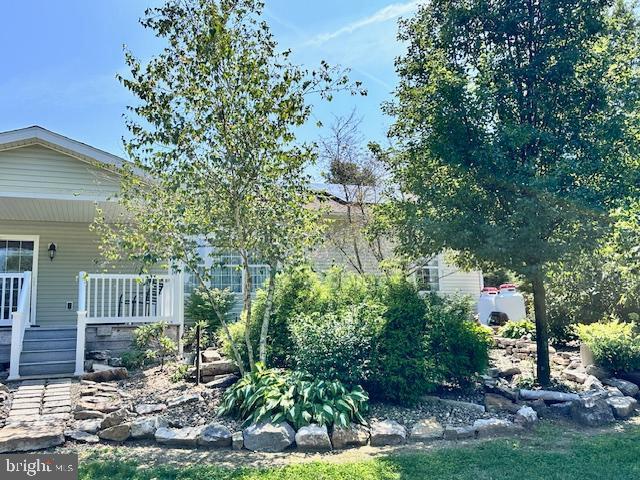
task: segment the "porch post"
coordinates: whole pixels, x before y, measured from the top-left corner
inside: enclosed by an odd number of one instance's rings
[[[22,348],[22,343],[21,332],[24,322],[24,313],[17,311],[12,313],[12,328],[11,335],[10,358],[10,367],[8,380],[16,380],[20,377],[19,373],[20,359]]]
[[[86,272],[79,272],[78,279],[78,294],[77,329],[76,350],[75,375],[80,376],[84,374],[85,339],[87,318],[86,303],[87,285],[86,276]]]

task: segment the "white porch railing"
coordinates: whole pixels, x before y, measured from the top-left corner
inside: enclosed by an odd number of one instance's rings
[[[24,283],[24,273],[0,273],[0,322],[9,322],[12,318],[12,314],[17,310],[21,291]]]
[[[79,271],[77,339],[75,375],[84,374],[84,361],[86,328],[87,324],[120,324],[165,322],[182,326],[184,318],[184,282],[181,274],[169,275],[94,274]]]
[[[25,329],[30,325],[31,303],[31,272],[27,271],[20,274],[10,274],[17,278],[16,275],[20,275],[18,285],[17,308],[11,312],[12,319],[11,328],[12,328],[11,335],[10,365],[9,380],[19,379],[19,375],[20,357],[22,352],[22,348]],[[4,302],[5,291],[0,289]],[[10,290],[10,296],[13,295],[13,290]]]

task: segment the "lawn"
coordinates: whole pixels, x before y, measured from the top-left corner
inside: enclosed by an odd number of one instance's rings
[[[579,435],[556,426],[543,426],[536,434],[525,438],[480,442],[467,446],[441,448],[428,453],[397,453],[357,462],[340,464],[328,462],[304,463],[269,469],[222,469],[212,464],[193,464],[178,468],[174,466],[142,466],[134,461],[124,461],[112,453],[81,461],[80,478],[84,480],[119,479],[144,480],[253,480],[355,480],[472,479],[476,480],[512,478],[525,479],[640,479],[640,427],[629,427],[622,432],[592,435]]]

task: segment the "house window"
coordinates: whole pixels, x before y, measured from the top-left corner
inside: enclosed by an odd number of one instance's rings
[[[32,270],[33,262],[34,241],[28,241],[6,240],[0,240],[0,273],[20,273]]]
[[[435,292],[439,291],[439,267],[437,258],[433,258],[424,265],[417,268],[415,272],[416,284],[419,291],[428,291]]]

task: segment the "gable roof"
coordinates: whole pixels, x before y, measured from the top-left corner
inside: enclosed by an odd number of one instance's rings
[[[120,157],[81,142],[51,131],[37,125],[19,129],[2,132],[0,132],[0,151],[4,151],[31,145],[40,145],[73,157],[88,163],[97,163],[104,168],[108,170],[116,170],[129,162]]]

